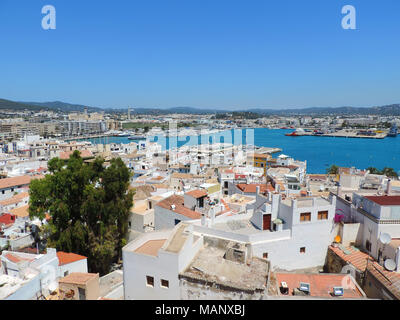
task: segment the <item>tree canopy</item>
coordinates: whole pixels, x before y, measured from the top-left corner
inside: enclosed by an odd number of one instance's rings
[[[370,167],[366,169],[372,174],[386,175],[388,177],[396,177],[397,179],[398,175],[397,173],[393,168],[385,167],[381,170],[378,169],[374,167]]]
[[[336,165],[332,165],[328,168],[327,169],[327,173],[330,174],[338,174],[339,172],[339,167]]]
[[[56,158],[51,159],[48,163],[49,174],[42,179],[34,179],[30,185],[30,200],[29,213],[31,218],[37,217],[41,219],[45,218],[46,212],[50,217],[49,222],[46,226],[44,232],[48,240],[48,245],[62,251],[71,252],[87,256],[89,272],[108,273],[112,263],[121,257],[121,249],[126,243],[126,237],[128,229],[128,220],[130,209],[133,204],[134,191],[128,190],[131,173],[120,158],[112,159],[109,166],[104,166],[104,159],[99,157],[90,163],[85,163],[81,157],[79,151],[75,151],[67,161]]]

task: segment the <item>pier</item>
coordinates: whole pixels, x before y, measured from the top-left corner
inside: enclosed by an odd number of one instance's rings
[[[89,139],[98,138],[115,137],[119,135],[111,134],[91,134],[93,135],[78,136],[74,137],[71,137],[61,138],[65,141],[80,140],[85,140]]]

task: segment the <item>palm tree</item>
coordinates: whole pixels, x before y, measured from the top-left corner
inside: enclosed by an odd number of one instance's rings
[[[336,174],[334,175],[338,174],[339,170],[339,167],[335,165],[330,165],[332,166],[328,168],[327,171],[328,174]]]

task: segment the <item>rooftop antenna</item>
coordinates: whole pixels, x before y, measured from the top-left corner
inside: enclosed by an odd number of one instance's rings
[[[382,233],[379,238],[380,242],[385,245],[386,244],[390,243],[391,239],[392,240],[390,235],[387,233]]]
[[[391,242],[392,238],[391,237],[388,233],[381,233],[379,237],[380,242],[383,244],[382,252],[382,256],[385,249],[385,245]],[[381,258],[378,253],[378,263],[380,262],[380,258]]]
[[[396,268],[396,264],[394,260],[390,259],[386,259],[384,263],[384,267],[389,271],[394,271]]]

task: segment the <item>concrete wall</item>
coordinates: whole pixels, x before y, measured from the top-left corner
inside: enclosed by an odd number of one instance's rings
[[[161,207],[156,205],[154,211],[154,220],[155,230],[171,229],[175,227],[175,219],[177,219],[181,221],[188,221],[192,219],[171,210],[167,209]]]
[[[68,274],[75,272],[87,273],[88,271],[87,263],[87,259],[84,259],[60,266],[59,267],[59,276],[62,277],[66,276]],[[69,272],[66,274],[64,273]]]
[[[0,189],[0,201],[8,199],[12,197],[13,197],[15,192],[19,193],[24,191],[26,187],[29,187],[29,184],[24,184],[26,185],[21,185],[21,188],[16,187],[12,187],[8,188]]]
[[[248,293],[241,291],[236,291],[224,290],[205,284],[189,281],[184,278],[180,278],[180,291],[181,299],[186,300],[261,300],[266,299],[265,292]]]
[[[36,300],[38,295],[40,295],[40,275],[38,275],[34,277],[34,278],[27,282],[12,294],[3,300]]]
[[[23,248],[32,245],[34,242],[34,238],[30,235],[32,234],[27,234],[14,239],[10,239],[10,246],[12,251],[14,251],[20,248]]]
[[[355,245],[358,246],[362,245],[363,235],[363,229],[361,224],[359,223],[340,223],[339,226],[339,234],[341,238],[341,243],[345,246]]]

